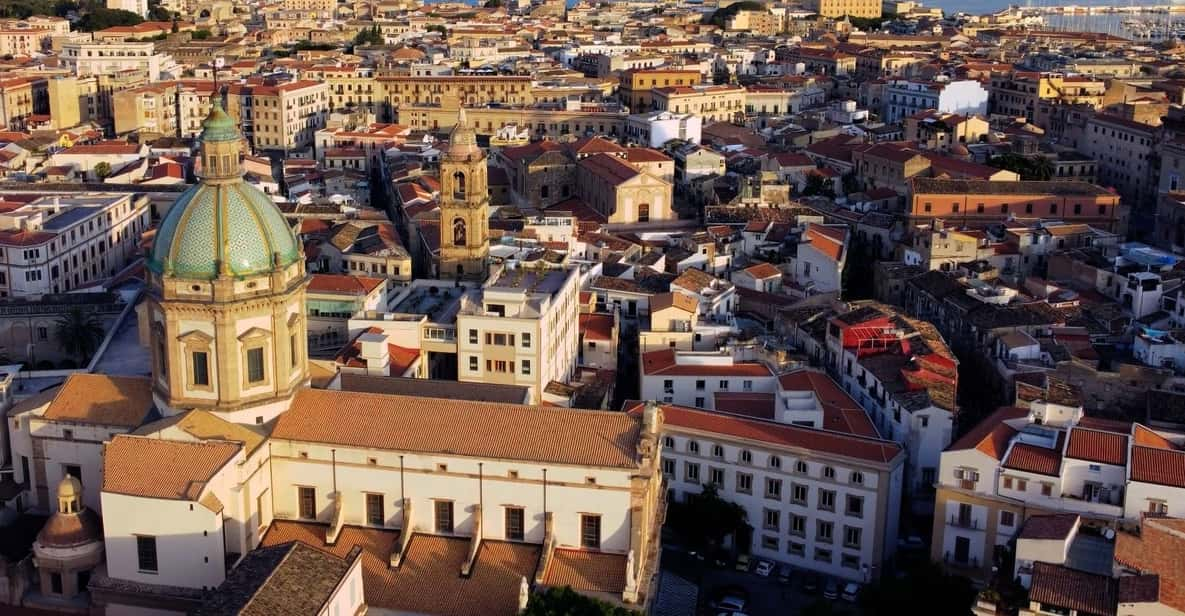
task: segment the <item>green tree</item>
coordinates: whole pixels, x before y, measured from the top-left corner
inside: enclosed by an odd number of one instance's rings
[[[803,196],[824,196],[834,198],[835,194],[832,184],[827,178],[818,173],[812,173],[808,175],[805,186],[802,193]]]
[[[638,612],[577,593],[568,586],[560,588],[549,588],[542,592],[532,594],[528,601],[527,607],[523,612],[523,616],[639,616]]]
[[[57,319],[55,335],[60,349],[64,352],[78,358],[80,364],[87,364],[106,334],[101,323],[94,314],[84,312],[81,307],[75,306]]]
[[[426,31],[431,32],[439,32],[442,36],[447,36],[448,34],[447,28],[445,26],[437,24],[433,24],[426,27]]]
[[[377,24],[371,27],[359,31],[354,38],[354,44],[363,46],[368,45],[379,45],[384,44],[385,40]]]
[[[191,40],[197,41],[201,41],[209,39],[212,35],[211,31],[207,29],[196,29],[191,34]]]
[[[484,8],[501,8],[503,5],[503,0],[487,0],[483,5]]]
[[[690,495],[682,502],[670,503],[668,507],[668,519],[672,527],[688,544],[700,549],[712,549],[720,546],[727,536],[746,535],[750,531],[745,510],[735,503],[725,500],[719,496],[718,487],[713,484],[707,484],[699,495]]]
[[[93,32],[116,26],[127,26],[138,25],[144,21],[140,15],[129,11],[118,9],[108,9],[104,7],[91,7],[77,24],[77,30],[84,32]]]
[[[94,175],[100,180],[104,180],[111,175],[112,171],[111,165],[105,161],[100,161],[95,166],[93,170]]]
[[[1030,160],[1029,165],[1030,174],[1032,179],[1044,181],[1052,178],[1055,171],[1055,167],[1052,161],[1048,158],[1044,156],[1039,156]]]

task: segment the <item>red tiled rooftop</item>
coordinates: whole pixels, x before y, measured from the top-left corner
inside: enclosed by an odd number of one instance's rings
[[[1006,468],[1050,476],[1057,476],[1060,470],[1061,462],[1061,455],[1057,450],[1025,443],[1015,442],[1003,465]]]
[[[1127,436],[1123,434],[1075,427],[1071,432],[1066,453],[1067,457],[1095,462],[1121,466],[1126,464],[1127,454]]]
[[[313,274],[310,278],[308,290],[312,292],[349,294],[354,295],[367,295],[384,283],[386,279],[338,274]]]

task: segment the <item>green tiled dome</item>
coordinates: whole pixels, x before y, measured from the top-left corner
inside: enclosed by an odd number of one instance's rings
[[[220,275],[220,262],[230,275],[243,276],[268,272],[289,265],[301,257],[298,244],[291,228],[270,198],[256,187],[240,180],[226,183],[199,183],[183,193],[160,223],[147,266],[154,272],[183,278],[212,279]]]

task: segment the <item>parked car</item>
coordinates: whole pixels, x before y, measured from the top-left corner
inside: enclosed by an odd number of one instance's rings
[[[824,585],[823,596],[825,599],[834,600],[838,598],[839,594],[839,586],[836,580],[829,577]]]
[[[849,582],[844,587],[841,597],[844,601],[855,603],[857,600],[860,590],[860,585],[853,582]]]
[[[736,570],[740,571],[749,572],[751,565],[751,560],[750,555],[742,554],[737,556],[736,562],[735,566]]]
[[[776,576],[778,580],[783,583],[789,583],[791,580],[793,569],[789,564],[782,563],[777,566]]]
[[[711,598],[709,605],[712,609],[723,611],[742,611],[747,603],[748,593],[743,587],[729,585],[717,588],[712,591]]]
[[[803,585],[802,587],[804,592],[810,594],[818,593],[821,582],[821,578],[819,574],[814,572],[808,572],[804,578]]]
[[[767,560],[758,560],[754,568],[754,573],[761,577],[769,577],[772,573],[774,569],[774,566],[772,562]]]

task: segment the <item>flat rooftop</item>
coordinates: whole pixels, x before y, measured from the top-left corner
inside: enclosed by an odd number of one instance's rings
[[[1014,182],[949,179],[915,178],[913,187],[915,194],[981,194],[1026,195],[1091,196],[1104,196],[1113,194],[1103,188],[1089,182],[1067,181],[1018,181]]]
[[[551,295],[557,292],[562,288],[569,274],[568,270],[551,270],[544,273],[519,269],[504,269],[497,278],[486,285],[485,289],[496,290],[504,290],[508,289],[519,290],[529,293],[537,293]]]
[[[438,285],[413,286],[407,288],[407,294],[390,310],[397,313],[416,314],[426,315],[432,322],[447,322],[456,312],[459,306],[459,298],[467,291],[465,287],[456,286],[452,283],[443,282]]]

